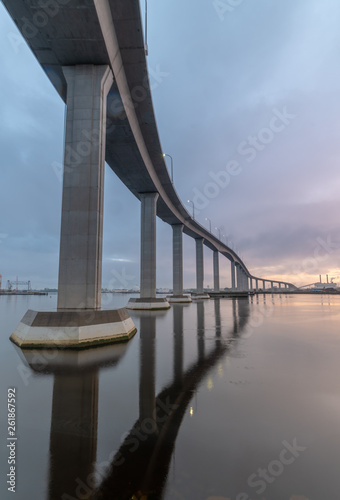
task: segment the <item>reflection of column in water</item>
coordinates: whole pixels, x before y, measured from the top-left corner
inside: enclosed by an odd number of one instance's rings
[[[220,338],[221,336],[221,316],[220,303],[220,299],[218,298],[217,297],[214,301],[215,322],[216,334],[216,338]]]
[[[198,359],[200,360],[204,359],[205,344],[204,337],[205,333],[204,314],[204,302],[202,301],[198,301],[197,304],[197,326],[198,348]]]
[[[153,312],[144,314],[140,319],[140,375],[139,398],[139,415],[140,421],[149,418],[156,420],[155,380],[155,349],[156,327],[156,318]]]
[[[80,485],[83,481],[89,490],[87,479],[90,474],[94,472],[94,466],[96,459],[97,436],[98,400],[98,371],[84,373],[80,371],[73,374],[55,374],[52,410],[50,441],[50,461],[49,498],[53,500],[62,498],[68,494],[73,498],[77,488],[86,494]]]
[[[173,306],[174,344],[174,358],[173,365],[174,377],[174,381],[179,383],[182,381],[183,373],[183,306],[174,304]]]
[[[237,307],[237,303],[236,299],[232,299],[232,303],[233,321],[233,333],[236,334],[238,333],[238,320]]]
[[[239,298],[238,301],[238,306],[239,326],[239,332],[241,332],[247,323],[249,316],[249,304],[248,297],[246,298]]]

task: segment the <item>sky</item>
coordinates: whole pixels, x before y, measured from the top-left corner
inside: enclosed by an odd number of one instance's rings
[[[148,62],[155,112],[163,151],[174,158],[174,185],[183,202],[194,200],[196,220],[223,237],[241,256],[252,274],[260,277],[292,282],[299,286],[318,281],[319,274],[331,276],[340,284],[340,167],[340,64],[340,3],[336,0],[255,0],[148,0]],[[4,7],[0,2],[0,147],[1,154],[0,229],[0,271],[4,285],[8,279],[30,280],[34,288],[57,287],[62,186],[60,172],[54,165],[62,162],[65,106],[17,30]],[[104,206],[103,287],[131,288],[139,285],[140,221],[140,203],[106,165]],[[165,222],[157,221],[157,287],[172,287],[172,230]],[[184,235],[184,287],[195,286],[195,248],[193,240]],[[212,252],[205,247],[205,286],[213,287]],[[221,255],[220,260],[221,287],[230,286],[230,262]],[[144,13],[144,0],[140,2]]]

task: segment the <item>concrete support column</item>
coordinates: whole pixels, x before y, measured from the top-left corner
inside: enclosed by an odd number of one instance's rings
[[[158,310],[171,308],[166,298],[156,298],[156,208],[159,195],[156,191],[152,193],[140,193],[141,207],[141,260],[140,283],[140,298],[131,298],[126,307],[127,309],[150,310]]]
[[[272,280],[271,282],[271,289],[272,291],[274,287],[274,283]]]
[[[236,266],[237,270],[237,289],[241,292],[245,292],[249,290],[249,288],[248,277],[240,265],[238,265]]]
[[[220,288],[219,267],[219,253],[218,251],[214,251],[213,254],[213,263],[214,283],[214,290],[215,292],[219,292]]]
[[[172,225],[173,233],[173,295],[178,296],[183,296],[183,233],[183,224],[179,224],[177,225]]]
[[[141,268],[140,291],[140,298],[156,298],[156,206],[159,193],[140,193],[141,205]]]
[[[253,279],[251,278],[249,278],[250,286],[250,290],[253,290]]]
[[[63,186],[58,295],[58,310],[73,309],[101,309],[102,253],[104,173],[106,128],[106,109],[107,95],[114,80],[109,66],[80,65],[63,67],[63,71],[67,84],[67,105]]]
[[[203,294],[204,292],[204,267],[203,244],[203,238],[197,238],[196,240],[195,238],[196,244],[196,280],[197,294]]]
[[[232,290],[234,290],[236,289],[236,285],[235,268],[235,262],[233,261],[231,261],[231,286]]]
[[[245,291],[249,291],[249,280],[247,275],[244,271],[243,269],[242,271],[244,278],[244,289]]]
[[[256,279],[256,291],[260,290],[259,289],[258,283],[258,279]]]
[[[237,283],[237,290],[239,291],[243,291],[244,285],[244,278],[243,274],[242,269],[237,263],[236,265]]]
[[[279,285],[279,289],[281,289],[281,285],[282,285],[280,281]]]
[[[238,264],[235,265],[236,271],[236,289],[239,290],[240,290],[241,280],[240,273],[240,269]]]
[[[266,280],[263,280],[263,290],[267,289],[266,288]]]

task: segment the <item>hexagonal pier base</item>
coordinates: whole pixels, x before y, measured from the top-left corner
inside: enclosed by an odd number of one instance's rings
[[[170,305],[165,298],[156,298],[145,298],[131,298],[128,303],[126,307],[127,309],[136,310],[160,310],[169,309]]]
[[[22,348],[69,348],[76,349],[98,345],[128,341],[136,332],[136,327],[125,308],[114,310],[98,310],[43,312],[37,312],[29,309],[9,339]]]
[[[192,300],[193,300],[210,299],[210,295],[206,293],[203,293],[199,294],[192,294],[191,296]]]
[[[169,303],[191,303],[192,301],[191,296],[189,295],[171,295],[173,296],[168,296],[166,297]]]

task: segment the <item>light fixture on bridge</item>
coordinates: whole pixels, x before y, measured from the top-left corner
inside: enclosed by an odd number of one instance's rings
[[[195,206],[193,201],[189,200],[187,200],[187,202],[192,204],[193,208],[193,219],[195,219]]]
[[[206,217],[205,220],[209,221],[209,230],[211,234],[211,220],[210,219]]]
[[[216,227],[215,228],[218,232],[218,236],[221,241],[221,232],[220,228]]]
[[[166,156],[170,158],[171,160],[171,181],[173,184],[173,159],[171,155],[163,153],[163,157],[165,158]]]

